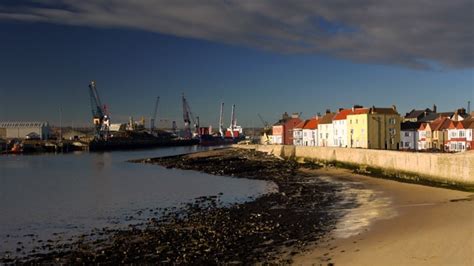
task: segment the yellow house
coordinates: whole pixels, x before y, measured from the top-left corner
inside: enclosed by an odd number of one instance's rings
[[[351,113],[347,117],[348,137],[347,135],[349,147],[358,148],[381,149],[397,150],[399,148],[400,136],[400,124],[401,118],[397,111],[395,105],[391,108],[380,108],[376,107],[366,108],[361,108],[353,109]]]

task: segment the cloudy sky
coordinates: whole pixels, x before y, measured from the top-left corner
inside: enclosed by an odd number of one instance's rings
[[[474,2],[459,0],[434,0],[288,1],[225,0],[197,1],[111,0],[42,0],[32,1],[4,0],[0,3],[0,88],[3,96],[0,100],[0,120],[47,120],[57,123],[60,106],[65,120],[78,125],[88,123],[90,112],[87,88],[89,79],[96,79],[103,101],[108,103],[113,120],[125,120],[129,115],[150,117],[153,107],[153,98],[159,95],[162,99],[159,110],[163,125],[181,118],[179,97],[182,91],[187,95],[194,112],[206,123],[216,123],[220,102],[225,101],[227,108],[234,102],[237,106],[239,122],[246,126],[259,126],[258,113],[271,122],[283,112],[301,112],[307,117],[330,108],[349,107],[354,104],[389,106],[395,104],[402,113],[414,108],[426,108],[434,104],[446,111],[466,105],[474,96]]]

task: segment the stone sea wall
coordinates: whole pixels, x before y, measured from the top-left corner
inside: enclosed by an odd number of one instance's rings
[[[329,147],[316,147],[296,146],[274,145],[235,145],[235,147],[249,149],[254,149],[288,159],[293,158],[299,160],[313,160],[327,162],[337,162],[354,166],[364,169],[376,169],[402,176],[431,179],[447,182],[453,182],[469,184],[474,184],[474,152],[468,152],[452,154],[430,153],[419,153],[396,151],[380,150],[356,149]]]

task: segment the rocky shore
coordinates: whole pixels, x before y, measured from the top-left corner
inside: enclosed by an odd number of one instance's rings
[[[133,226],[126,230],[107,230],[104,237],[94,240],[90,237],[65,246],[48,246],[49,252],[30,256],[19,262],[75,264],[104,263],[109,264],[126,263],[218,264],[241,263],[248,264],[260,262],[279,263],[290,263],[293,256],[305,250],[313,244],[323,241],[323,237],[334,228],[338,217],[328,210],[342,200],[340,185],[314,177],[301,169],[319,167],[313,164],[299,164],[254,151],[229,148],[179,156],[146,159],[133,161],[135,163],[147,163],[160,165],[164,167],[199,171],[211,174],[272,181],[278,186],[278,192],[261,196],[253,201],[229,206],[220,206],[219,195],[200,198],[180,209],[172,210],[160,210],[158,215],[144,224]],[[20,261],[3,258],[0,263],[15,263]]]

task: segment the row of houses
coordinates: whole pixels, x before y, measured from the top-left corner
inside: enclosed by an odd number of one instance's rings
[[[467,150],[474,146],[472,142],[472,128],[474,124],[474,115],[467,114],[464,108],[459,109],[454,112],[438,113],[435,105],[432,109],[414,110],[401,117],[395,106],[389,107],[365,107],[356,105],[349,109],[340,108],[336,113],[326,109],[325,115],[318,115],[309,119],[303,120],[297,112],[289,116],[286,112],[282,117],[272,128],[271,143],[277,144],[309,146],[358,148],[397,150],[423,150],[462,151]]]

